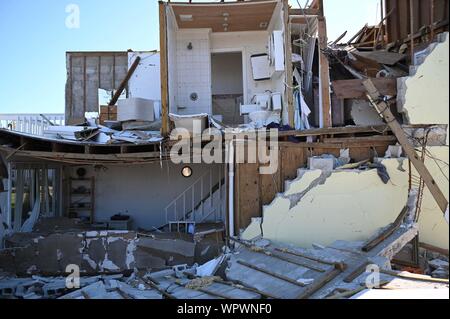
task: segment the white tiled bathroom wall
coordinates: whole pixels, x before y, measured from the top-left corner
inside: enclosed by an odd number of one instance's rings
[[[211,113],[212,98],[211,89],[210,34],[209,30],[184,30],[177,33],[177,75],[178,81],[176,106],[177,105],[177,114],[186,114]],[[193,93],[197,94],[198,98],[194,101],[190,98]],[[187,49],[191,42],[192,49]]]

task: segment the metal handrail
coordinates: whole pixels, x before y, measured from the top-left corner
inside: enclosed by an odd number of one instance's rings
[[[166,223],[174,222],[169,220],[169,211],[173,206],[174,210],[173,213],[175,222],[179,222],[187,221],[188,216],[191,215],[190,218],[194,222],[197,220],[196,213],[201,207],[203,218],[205,215],[205,204],[208,198],[212,199],[210,205],[212,209],[206,216],[208,219],[213,213],[217,214],[217,210],[214,206],[214,199],[213,199],[215,191],[213,190],[216,185],[212,185],[213,175],[212,169],[211,169],[198,178],[195,182],[172,201],[165,209]],[[219,185],[218,189],[219,193],[219,204],[222,205],[222,183],[223,181],[221,169],[219,172]],[[209,177],[209,188],[208,197],[204,198],[204,181],[205,177]],[[183,210],[180,217],[178,211],[178,203],[181,198],[183,201],[182,206]],[[196,188],[200,187],[200,198],[197,203],[195,202]],[[218,209],[222,212],[222,206]],[[190,199],[188,195],[192,195]],[[187,201],[191,201],[190,205]]]

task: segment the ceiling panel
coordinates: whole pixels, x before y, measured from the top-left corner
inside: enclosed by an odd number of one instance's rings
[[[251,31],[266,30],[270,22],[278,1],[265,1],[263,2],[249,2],[233,3],[211,4],[202,4],[198,3],[190,4],[170,4],[176,17],[179,29],[192,28],[210,28],[215,32],[220,32]],[[189,21],[182,19],[184,15]],[[192,15],[192,19],[188,18]]]

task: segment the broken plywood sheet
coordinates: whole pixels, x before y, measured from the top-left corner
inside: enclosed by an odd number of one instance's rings
[[[407,57],[405,54],[403,54],[381,50],[367,51],[368,52],[362,51],[357,51],[355,50],[351,52],[351,53],[356,56],[371,60],[377,63],[382,64],[388,65],[392,66],[399,62],[403,60]]]
[[[336,170],[329,174],[322,174],[312,181],[307,176],[315,174],[313,170],[292,183],[285,193],[278,196],[271,205],[264,207],[262,228],[264,238],[279,242],[288,243],[307,248],[314,243],[328,245],[338,239],[351,241],[367,239],[380,228],[394,221],[403,208],[408,198],[408,180],[407,161],[403,159],[384,159],[380,162],[385,166],[390,177],[389,183],[384,184],[378,175],[376,170],[361,171],[357,170]],[[296,194],[296,190],[301,192]]]

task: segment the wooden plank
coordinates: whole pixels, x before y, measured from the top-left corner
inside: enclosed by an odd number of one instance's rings
[[[373,63],[384,64],[388,65],[393,66],[397,63],[403,60],[407,57],[405,54],[395,53],[397,52],[391,52],[383,50],[371,51],[359,51],[355,50],[351,52],[355,57],[359,59],[361,58],[371,60]]]
[[[306,299],[308,298],[328,283],[334,279],[340,274],[341,274],[341,270],[339,269],[334,269],[321,276],[318,278],[316,278],[312,284],[307,286],[297,297],[297,299]]]
[[[310,8],[301,9],[297,8],[290,8],[289,11],[289,15],[304,16],[316,16],[320,14],[319,10]]]
[[[160,41],[160,62],[161,92],[161,96],[162,126],[161,133],[164,137],[169,135],[169,109],[168,74],[168,55],[167,32],[167,28],[166,3],[159,1]]]
[[[362,251],[367,252],[371,251],[373,249],[390,236],[399,228],[402,223],[408,212],[408,208],[406,207],[405,206],[394,222],[385,230],[375,238],[371,240],[362,247]]]
[[[366,271],[368,265],[372,264],[372,262],[366,261],[365,261],[356,268],[348,275],[342,280],[346,283],[351,283],[363,273]]]
[[[379,141],[386,142],[396,142],[397,138],[394,136],[387,136],[379,135],[381,136],[360,137],[356,137],[336,138],[324,138],[323,141],[325,143],[348,143],[355,142],[353,143],[362,142],[381,142]]]
[[[368,97],[373,105],[384,118],[392,130],[413,165],[416,169],[428,188],[439,207],[444,214],[448,208],[448,202],[446,198],[425,165],[422,161],[412,145],[410,143],[407,136],[391,111],[388,103],[382,101],[382,97],[373,82],[369,79],[363,82],[363,83],[368,93]]]
[[[345,268],[343,264],[341,263],[327,261],[316,257],[304,254],[294,251],[287,249],[275,248],[275,250],[280,252],[289,254],[307,259],[320,263],[328,265],[332,265],[336,267],[334,268],[339,268],[343,270]]]
[[[448,284],[450,280],[446,279],[434,278],[427,276],[397,272],[390,270],[384,269],[380,269],[380,273],[399,278],[408,280],[412,280],[426,282],[432,282],[437,283]]]
[[[449,256],[449,251],[450,250],[441,248],[425,243],[419,243],[419,246],[424,249],[434,252],[436,252],[443,255],[448,256]]]
[[[239,191],[238,211],[236,212],[238,215],[238,226],[237,230],[248,227],[250,225],[252,217],[260,217],[261,213],[260,206],[261,208],[260,200],[261,202],[259,191],[260,186],[259,179],[259,164],[246,164],[237,164],[238,170],[237,188]]]
[[[281,180],[283,184],[282,187],[284,187],[284,181],[293,179],[297,177],[297,170],[300,168],[305,166],[306,162],[305,149],[303,148],[288,148],[284,147],[280,147],[281,157],[281,161],[280,165],[282,169],[281,175]]]
[[[210,28],[214,32],[224,32],[224,12],[228,13],[227,28],[228,32],[243,31],[257,31],[266,30],[267,26],[261,27],[261,22],[265,22],[269,23],[271,19],[277,4],[275,1],[261,1],[257,2],[229,2],[219,3],[173,3],[168,5],[173,9],[179,29],[192,28]],[[192,21],[182,21],[179,15],[193,15]]]
[[[363,84],[364,80],[356,79],[350,80],[338,80],[332,82],[333,90],[339,99],[367,99],[367,92]],[[397,95],[397,83],[396,79],[390,78],[374,78],[372,80],[374,84],[379,90],[382,95],[386,95],[393,96]]]
[[[128,82],[136,69],[139,65],[141,59],[138,55],[132,65],[128,71],[126,76],[115,93],[108,105],[112,106],[116,104],[120,96],[125,89],[128,84]]]
[[[292,47],[291,30],[291,26],[289,18],[289,4],[288,0],[283,0],[283,14],[284,12],[283,20],[284,28],[285,50],[285,81],[286,85],[285,90],[285,101],[287,102],[288,114],[289,125],[294,128],[295,124],[295,113],[293,97],[293,77],[292,54]]]

